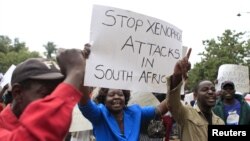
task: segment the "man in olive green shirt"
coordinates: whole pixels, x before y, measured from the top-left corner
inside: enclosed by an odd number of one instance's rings
[[[199,82],[195,88],[193,92],[197,94],[197,106],[193,107],[187,105],[183,105],[180,100],[180,90],[182,83],[182,78],[187,79],[187,73],[190,68],[190,64],[188,61],[191,52],[190,48],[187,55],[181,60],[177,62],[175,66],[173,75],[167,78],[168,102],[168,106],[171,113],[176,122],[180,125],[181,129],[181,141],[208,141],[208,125],[223,125],[224,121],[212,112],[212,107],[215,105],[216,101],[215,87],[212,82],[207,80]]]

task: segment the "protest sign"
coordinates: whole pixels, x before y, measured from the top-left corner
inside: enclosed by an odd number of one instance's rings
[[[154,93],[146,92],[131,92],[131,97],[128,103],[128,105],[139,104],[137,105],[144,106],[156,106],[160,104],[159,100],[152,94]]]
[[[0,84],[1,87],[3,87],[7,84],[11,82],[11,80],[12,74],[14,70],[16,67],[16,66],[12,64],[8,69],[2,78]]]
[[[192,91],[191,93],[185,94],[184,101],[186,103],[190,104],[191,101],[194,100],[194,96]]]
[[[246,66],[231,64],[224,64],[219,67],[217,79],[218,81],[218,85],[217,83],[216,88],[217,90],[221,90],[221,84],[225,81],[230,80],[230,81],[234,82],[235,86],[235,90],[242,93],[247,92],[249,92],[249,74],[248,67]]]
[[[166,93],[166,76],[172,74],[174,65],[182,56],[182,31],[173,25],[161,20],[133,12],[116,8],[96,5],[93,8],[91,27],[90,43],[92,44],[91,53],[87,62],[86,69],[85,82],[84,84],[88,86],[103,87],[149,92],[153,92]]]
[[[182,46],[182,58],[183,56],[184,58],[187,53],[188,47],[184,46]]]

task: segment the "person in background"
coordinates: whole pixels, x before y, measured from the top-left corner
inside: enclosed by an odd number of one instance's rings
[[[0,113],[2,111],[4,107],[3,98],[2,97],[7,89],[5,88],[4,87],[7,87],[5,86],[7,85],[3,86],[3,88],[0,86]],[[0,71],[0,83],[1,85],[2,77],[3,79],[3,75]],[[8,85],[6,86],[8,87]]]
[[[220,97],[217,102],[213,110],[215,114],[222,118],[227,125],[250,125],[250,108],[248,104],[245,100],[243,96],[234,92],[236,92],[234,83],[231,81],[224,81],[221,86],[222,91]]]
[[[83,94],[79,91],[82,85],[85,71],[85,61],[90,51],[88,48],[83,51],[76,49],[69,49],[67,50],[59,50],[59,54],[57,57],[57,61],[60,67],[60,71],[56,64],[41,58],[31,58],[17,65],[12,76],[11,81],[13,101],[0,113],[0,140],[3,141],[62,141],[68,132],[70,126],[73,107],[79,101]]]
[[[5,106],[12,102],[13,98],[12,97],[11,90],[7,90],[3,96],[2,95],[3,102]]]
[[[224,123],[222,119],[215,115],[212,111],[212,107],[215,105],[216,101],[215,86],[211,81],[206,80],[200,81],[197,85],[196,89],[193,91],[197,92],[197,106],[193,107],[186,105],[181,104],[180,99],[180,91],[182,83],[182,79],[187,79],[187,73],[192,65],[188,61],[189,57],[191,53],[191,49],[189,49],[187,54],[184,58],[177,62],[174,68],[174,73],[169,77],[167,77],[167,85],[168,107],[175,121],[180,125],[181,131],[181,141],[207,141],[208,135],[207,130],[208,132],[208,125],[223,125]]]
[[[12,96],[11,95],[9,83],[7,83],[2,89],[0,92],[0,113],[3,109],[3,107],[4,109],[9,102],[10,104],[12,100]],[[2,110],[1,108],[2,106]]]
[[[2,95],[2,99],[4,107],[13,101],[12,100],[11,88],[10,84],[7,84],[5,85],[6,89],[5,87],[4,91]]]
[[[166,128],[166,134],[164,140],[165,141],[169,141],[170,139],[171,137],[172,139],[172,135],[176,137],[176,134],[172,132],[174,131],[172,130],[176,130],[173,128],[174,121],[175,122],[170,112],[169,111],[162,117],[163,121],[163,122]],[[177,137],[178,137],[178,133],[177,132]],[[180,131],[176,131],[178,132]]]

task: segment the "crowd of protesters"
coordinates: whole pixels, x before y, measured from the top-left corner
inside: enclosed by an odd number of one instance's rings
[[[147,125],[149,121],[157,117],[161,118],[165,121],[167,134],[164,140],[167,141],[171,139],[170,134],[173,123],[176,123],[179,129],[178,135],[181,141],[206,141],[208,136],[208,125],[250,125],[250,108],[242,95],[235,94],[235,86],[233,82],[229,80],[222,83],[220,94],[217,94],[214,83],[208,80],[202,80],[194,87],[193,92],[195,99],[192,103],[192,105],[181,102],[181,88],[183,81],[187,79],[187,74],[190,69],[191,65],[188,60],[192,50],[190,48],[187,55],[176,63],[172,75],[167,77],[167,92],[160,101],[159,106],[140,106],[136,104],[128,106],[128,102],[130,98],[130,91],[126,90],[106,88],[101,88],[93,101],[90,97],[92,88],[84,86],[83,82],[85,71],[86,60],[90,54],[91,46],[86,44],[84,50],[72,49],[68,49],[60,50],[57,56],[57,63],[55,62],[40,58],[30,58],[17,65],[12,75],[11,82],[3,87],[0,92],[0,141],[15,141],[19,140],[32,141],[56,141],[71,140],[67,138],[72,118],[72,112],[75,105],[77,104],[83,116],[91,122],[93,127],[93,135],[96,141],[114,141],[163,140],[163,138],[157,139],[144,138],[141,134],[143,130],[142,125]]]

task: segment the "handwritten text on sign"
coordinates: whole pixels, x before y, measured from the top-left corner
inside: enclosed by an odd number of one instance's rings
[[[85,85],[103,87],[152,92],[166,92],[166,75],[170,75],[173,71],[174,64],[182,57],[181,43],[182,41],[182,32],[174,26],[161,20],[125,10],[109,7],[99,6],[95,5],[93,8],[90,39],[92,44],[91,54],[89,59],[87,61],[87,65],[85,79]]]
[[[218,81],[218,85],[217,89],[220,90],[221,88],[221,84],[225,81],[229,80],[234,82],[235,86],[235,90],[242,93],[247,92],[249,92],[249,74],[248,67],[246,66],[237,65],[233,64],[223,64],[225,65],[221,65],[219,68],[217,79]]]

